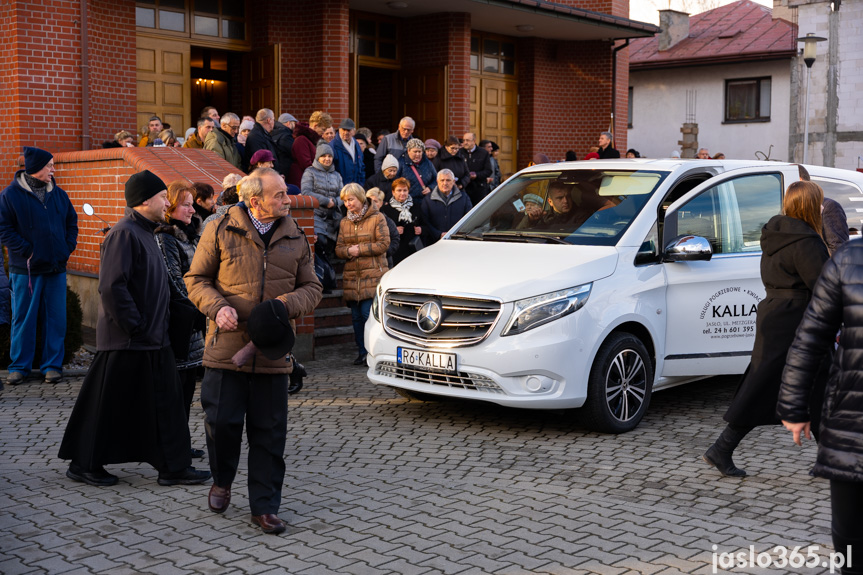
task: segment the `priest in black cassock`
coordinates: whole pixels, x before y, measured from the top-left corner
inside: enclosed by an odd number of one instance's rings
[[[158,223],[164,221],[168,206],[166,184],[152,172],[144,171],[130,177],[125,186],[126,214],[109,232],[103,244],[99,280],[100,307],[97,325],[97,350],[70,417],[60,449],[59,458],[72,460],[66,474],[72,480],[98,486],[115,485],[119,479],[104,469],[104,465],[131,462],[145,462],[157,468],[159,485],[199,484],[211,478],[209,471],[199,471],[191,466],[190,436],[185,413],[182,390],[168,336],[170,294],[166,267],[154,235]]]

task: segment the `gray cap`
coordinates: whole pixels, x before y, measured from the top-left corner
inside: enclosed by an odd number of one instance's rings
[[[343,120],[339,126],[339,129],[353,130],[357,128],[353,120],[349,118],[347,118]]]
[[[283,123],[294,122],[298,122],[298,120],[292,115],[288,113],[284,113],[279,116],[278,121],[279,122],[285,124]]]

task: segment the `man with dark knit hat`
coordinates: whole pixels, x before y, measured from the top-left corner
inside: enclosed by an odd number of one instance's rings
[[[44,374],[46,384],[61,381],[66,327],[66,265],[69,257],[76,247],[78,230],[76,213],[66,193],[54,181],[54,157],[47,151],[33,147],[24,147],[25,169],[17,172],[12,182],[0,195],[0,242],[8,248],[12,307],[9,375],[6,382],[13,385],[23,383],[30,374],[35,353],[37,321],[42,307],[42,350],[39,370]]]
[[[211,473],[191,467],[191,446],[181,387],[168,334],[170,292],[166,268],[153,232],[164,219],[168,206],[166,184],[152,172],[144,171],[130,177],[125,186],[126,214],[108,233],[103,243],[98,287],[101,301],[97,323],[97,350],[70,417],[60,449],[59,458],[72,460],[66,475],[72,480],[98,486],[116,485],[118,478],[105,470],[103,465],[131,462],[146,462],[158,469],[158,485],[199,484],[209,479]]]

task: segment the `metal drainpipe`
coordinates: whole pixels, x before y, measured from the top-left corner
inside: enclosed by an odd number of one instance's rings
[[[82,104],[82,149],[87,150],[91,148],[91,140],[89,130],[90,117],[89,104],[89,66],[88,43],[87,0],[80,0],[81,20],[81,82],[82,86],[81,90]]]
[[[616,82],[617,60],[617,52],[629,45],[630,40],[628,37],[623,44],[617,47],[613,48],[612,69],[612,94],[611,117],[611,132],[614,137],[615,125],[614,119],[616,106]]]

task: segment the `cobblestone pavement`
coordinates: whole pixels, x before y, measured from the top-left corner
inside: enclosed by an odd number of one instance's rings
[[[715,378],[656,394],[646,418],[635,432],[617,436],[588,433],[571,413],[522,411],[463,401],[410,402],[367,381],[364,370],[350,365],[355,353],[330,348],[319,352],[301,393],[291,397],[286,479],[280,516],[291,524],[281,536],[263,535],[249,520],[244,454],[231,508],[222,516],[206,509],[207,486],[159,487],[154,470],[144,465],[110,466],[121,479],[116,487],[98,488],[72,482],[63,475],[68,463],[56,458],[59,444],[82,377],[53,386],[32,382],[0,392],[0,573],[108,573],[112,575],[150,573],[289,573],[293,574],[554,573],[643,574],[712,573],[714,544],[719,552],[764,551],[777,546],[820,545],[823,558],[830,548],[828,485],[807,475],[816,454],[813,446],[797,448],[781,428],[759,429],[744,441],[735,462],[751,474],[744,480],[722,478],[699,457],[722,427],[721,416],[734,388],[734,378]],[[733,568],[732,573],[825,573],[827,568]],[[203,413],[196,402],[192,418],[193,446],[204,447]]]

